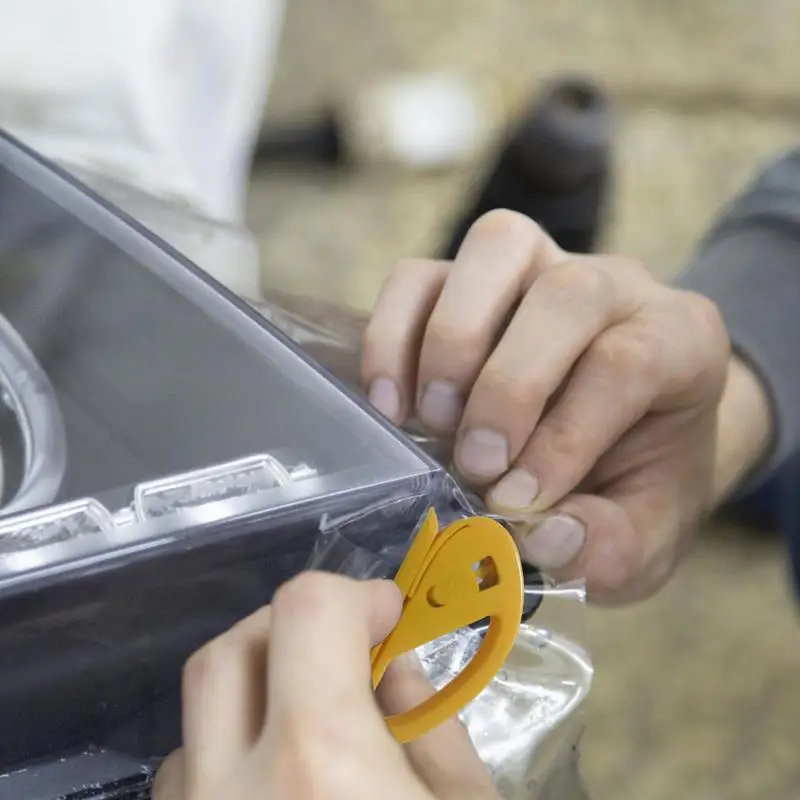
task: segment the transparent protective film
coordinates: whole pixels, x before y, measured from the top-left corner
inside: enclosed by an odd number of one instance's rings
[[[593,668],[586,644],[584,587],[578,583],[559,584],[533,569],[525,570],[525,609],[513,650],[502,669],[479,696],[459,714],[485,764],[491,772],[502,796],[508,799],[581,800],[585,797],[577,767],[577,746],[582,731],[581,706],[591,687]],[[430,505],[430,494],[393,496],[347,517],[325,519],[308,568],[334,572],[358,579],[392,578],[396,573]],[[441,688],[462,671],[481,646],[485,625],[481,623],[448,634],[419,648],[416,653],[435,689]],[[434,508],[442,527],[480,512],[448,475],[448,491],[436,494],[447,499]]]
[[[332,518],[328,515],[322,519],[319,533],[307,569],[333,572],[358,579],[393,578],[429,509],[433,507],[441,524],[445,525],[471,515],[471,507],[466,496],[452,479],[443,473],[441,478],[433,479],[444,485],[421,488],[418,494],[400,491],[349,515]]]
[[[358,391],[361,387],[360,365],[362,337],[369,318],[364,312],[327,301],[316,296],[288,294],[270,286],[263,286],[263,300],[250,302],[253,307],[300,346],[304,351],[349,387]],[[453,445],[452,436],[438,437],[425,431],[417,419],[411,418],[404,427],[405,432],[423,450],[442,464],[450,464]]]
[[[514,647],[503,668],[486,688],[460,715],[482,759],[493,776],[502,796],[511,800],[526,798],[550,799],[546,789],[555,774],[568,768],[576,772],[572,783],[579,785],[575,751],[582,729],[580,708],[591,687],[592,669],[590,655],[584,646],[583,611],[584,594],[582,586],[575,584],[558,585],[546,579],[541,587],[528,587],[526,593],[538,593],[540,602],[532,616],[520,625]],[[419,648],[417,655],[434,687],[439,689],[460,673],[481,645],[483,631],[479,626],[460,630]],[[583,795],[558,793],[559,800],[573,800]]]

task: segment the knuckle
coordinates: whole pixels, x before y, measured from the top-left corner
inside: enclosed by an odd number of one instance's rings
[[[329,602],[332,595],[337,589],[337,581],[335,576],[326,573],[314,571],[306,571],[300,573],[280,586],[275,593],[272,603],[272,607],[276,614],[288,612],[300,614],[320,607]]]
[[[424,342],[425,351],[424,356],[436,355],[446,353],[456,362],[467,359],[471,360],[478,356],[482,355],[490,336],[490,330],[486,322],[477,318],[472,320],[466,319],[453,320],[451,318],[434,314],[429,323]]]
[[[473,391],[474,395],[480,394],[487,398],[489,404],[494,405],[498,410],[503,407],[509,415],[528,412],[534,404],[542,402],[548,394],[546,386],[538,382],[534,377],[517,375],[487,366],[480,378]]]
[[[659,373],[663,346],[659,338],[643,327],[628,326],[623,330],[609,332],[599,338],[593,346],[594,356],[611,375],[618,379],[623,380],[635,375],[646,378],[653,377]]]
[[[569,464],[571,468],[582,467],[586,455],[587,447],[591,439],[584,427],[574,420],[564,416],[551,416],[543,421],[537,433],[535,446],[545,464],[556,462],[560,464]]]
[[[687,364],[690,368],[689,380],[721,386],[724,381],[731,347],[726,325],[721,312],[713,301],[702,295],[690,292],[680,292],[679,299],[688,317],[688,328],[691,332],[693,358],[689,359]]]
[[[692,320],[701,333],[701,340],[709,343],[715,351],[727,351],[730,345],[727,327],[719,307],[711,299],[697,293],[685,292],[683,296],[683,300]]]
[[[693,318],[701,324],[706,325],[711,329],[715,329],[724,330],[724,325],[721,314],[717,305],[709,298],[699,293],[687,291],[683,291],[678,294],[681,299]]]
[[[613,272],[621,275],[627,280],[645,281],[650,284],[657,284],[652,274],[641,259],[624,256],[613,256]]]
[[[484,214],[475,221],[470,230],[471,235],[483,238],[519,239],[528,240],[533,242],[547,235],[539,224],[530,218],[518,212],[506,209],[494,209]]]
[[[599,297],[607,297],[613,290],[613,280],[607,271],[599,267],[589,259],[576,258],[562,262],[545,272],[540,280],[545,281],[551,289],[560,294],[571,296],[577,295],[584,298],[595,300]]]

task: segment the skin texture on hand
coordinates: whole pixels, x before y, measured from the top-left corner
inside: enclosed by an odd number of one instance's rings
[[[403,600],[395,584],[384,581],[360,582],[330,574],[304,573],[279,589],[272,606],[262,609],[201,649],[187,663],[183,678],[183,748],[170,756],[158,772],[153,800],[418,800],[500,800],[464,728],[455,719],[402,748],[387,730],[383,716],[405,710],[428,698],[433,690],[413,658],[393,662],[376,695],[371,686],[370,648],[387,636],[398,620]]]
[[[372,404],[398,425],[416,413],[429,431],[455,437],[455,467],[466,480],[484,491],[490,508],[515,519],[522,556],[561,579],[585,578],[591,599],[612,604],[647,597],[669,578],[701,516],[711,507],[714,494],[718,407],[729,378],[730,346],[721,316],[709,299],[660,284],[636,261],[608,256],[579,256],[562,251],[533,221],[512,212],[494,211],[475,222],[453,263],[414,260],[401,263],[385,284],[365,334],[361,374]]]

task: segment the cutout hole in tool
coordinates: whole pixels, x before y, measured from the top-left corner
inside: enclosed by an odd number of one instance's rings
[[[461,570],[453,573],[449,578],[438,583],[430,588],[427,594],[427,600],[430,606],[436,608],[444,607],[449,605],[465,592],[469,593],[476,588],[480,592],[497,585],[498,581],[498,574],[494,560],[490,556],[472,565],[471,574]]]
[[[498,575],[495,562],[490,556],[479,561],[474,567],[478,588],[480,592],[497,585],[498,581]]]
[[[467,628],[463,628],[438,638],[414,650],[400,656],[391,663],[378,687],[376,697],[383,713],[388,716],[406,712],[413,706],[406,702],[401,707],[397,702],[396,680],[407,670],[417,670],[422,669],[435,691],[439,691],[449,684],[466,669],[483,644],[483,633]]]

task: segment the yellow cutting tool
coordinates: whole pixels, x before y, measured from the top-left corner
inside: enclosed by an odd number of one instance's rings
[[[442,636],[486,618],[489,624],[480,649],[461,673],[435,694],[418,706],[387,719],[388,726],[399,742],[406,743],[426,733],[452,717],[479,694],[499,671],[512,649],[522,614],[524,593],[523,573],[517,548],[509,532],[499,522],[483,517],[468,518],[454,523],[440,531],[436,513],[431,508],[394,580],[403,592],[404,604],[400,620],[388,637],[373,649],[371,658],[373,686],[377,687],[392,660]]]

